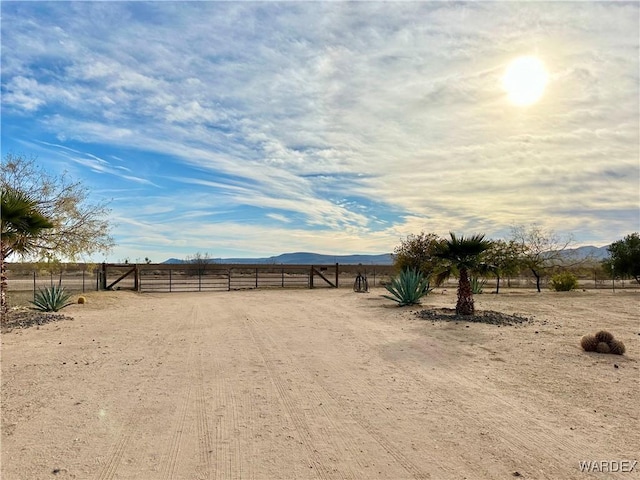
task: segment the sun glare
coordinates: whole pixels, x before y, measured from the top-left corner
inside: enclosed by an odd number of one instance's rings
[[[543,64],[538,58],[530,56],[520,57],[511,62],[507,68],[503,77],[503,87],[507,93],[510,101],[514,104],[520,106],[528,106],[538,101],[542,96],[548,81],[548,74]]]

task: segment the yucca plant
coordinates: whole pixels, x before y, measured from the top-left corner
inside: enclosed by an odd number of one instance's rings
[[[56,312],[61,309],[72,304],[74,302],[69,302],[70,294],[66,293],[64,289],[60,284],[55,286],[52,286],[45,289],[40,289],[31,303],[35,305],[35,309],[45,312]]]
[[[420,299],[432,291],[430,287],[429,278],[424,276],[422,273],[414,269],[404,269],[398,276],[392,279],[390,283],[386,284],[385,287],[392,295],[384,295],[382,296],[398,303],[398,306],[404,306],[418,304]]]

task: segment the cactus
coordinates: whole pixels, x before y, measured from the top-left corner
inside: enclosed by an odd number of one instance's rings
[[[582,336],[581,345],[582,347],[585,351],[590,352],[596,351],[597,345],[598,345],[598,341],[595,337],[594,335],[587,335],[583,337]]]
[[[595,334],[595,338],[600,342],[607,343],[607,344],[613,340],[613,336],[610,332],[603,330],[601,330]]]
[[[602,353],[605,354],[610,353],[610,348],[608,343],[603,342],[599,342],[597,345],[596,350],[598,353]]]
[[[86,298],[84,296],[80,296],[77,301],[78,304],[85,304],[86,302]]]
[[[625,352],[625,346],[623,342],[619,340],[612,339],[609,343],[610,353],[619,355],[623,355]]]

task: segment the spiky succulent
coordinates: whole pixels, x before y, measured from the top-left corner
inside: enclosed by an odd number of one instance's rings
[[[70,294],[66,293],[63,286],[55,285],[44,289],[40,289],[38,293],[35,296],[34,301],[31,302],[37,310],[45,312],[56,312],[61,309],[72,304],[74,302],[69,302]]]
[[[421,272],[411,269],[404,269],[397,277],[393,278],[390,284],[386,284],[385,287],[393,296],[387,295],[383,295],[383,297],[397,302],[399,306],[404,306],[418,304],[420,299],[433,290],[430,287],[429,278],[424,276]]]
[[[623,355],[625,352],[625,346],[623,342],[619,340],[614,339],[609,342],[610,353],[619,355]]]
[[[594,335],[587,335],[583,337],[582,336],[581,343],[582,349],[588,352],[591,352],[596,351],[597,345],[598,345],[598,341]]]
[[[596,351],[599,353],[605,354],[610,353],[610,348],[608,343],[602,342],[600,342],[597,344]]]
[[[614,338],[612,334],[610,332],[603,330],[601,330],[595,334],[596,339],[600,342],[609,343]]]

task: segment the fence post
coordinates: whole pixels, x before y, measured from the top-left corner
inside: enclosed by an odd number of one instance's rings
[[[36,296],[36,272],[34,269],[33,276],[33,298],[35,302]]]
[[[200,268],[198,268],[198,269],[198,291],[201,292],[202,272]]]
[[[314,285],[314,269],[313,264],[310,268],[309,277],[309,288],[312,289],[313,289]]]
[[[258,269],[256,266],[255,272],[256,276],[255,277],[255,287],[257,290],[258,286]]]
[[[228,291],[232,290],[231,289],[231,273],[232,269],[230,267],[228,270]]]
[[[171,294],[172,290],[172,271],[173,270],[169,269],[169,291]]]
[[[106,290],[107,282],[107,269],[106,264],[104,261],[102,264],[102,269],[101,284],[102,282],[101,288],[102,290]]]
[[[284,268],[282,268],[281,271],[281,285],[283,289],[284,287]]]
[[[335,284],[336,288],[339,288],[339,265],[336,261],[335,268],[336,266],[335,279]]]
[[[82,292],[85,293],[85,270],[83,267],[82,274]]]

